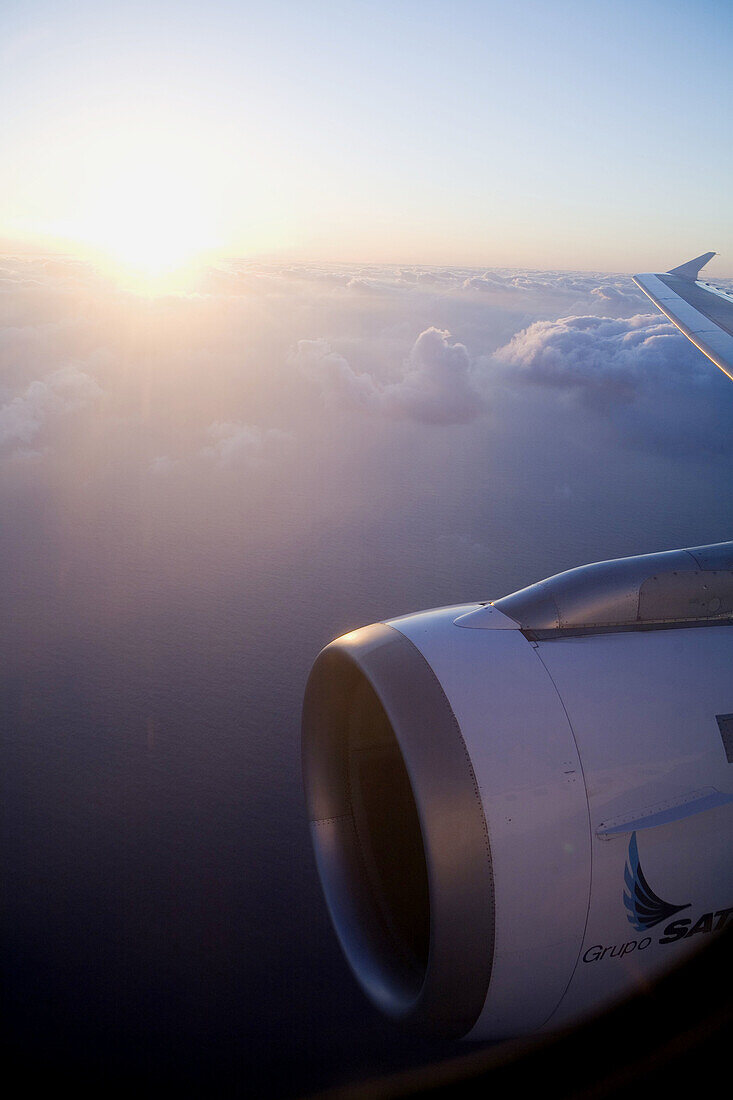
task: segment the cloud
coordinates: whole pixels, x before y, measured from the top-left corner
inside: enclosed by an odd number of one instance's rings
[[[644,295],[632,286],[630,289],[613,284],[607,283],[591,288],[591,296],[605,306],[609,304],[616,305],[631,305],[635,307],[648,301]]]
[[[166,476],[172,472],[177,466],[179,462],[167,455],[161,455],[154,458],[150,464],[149,471],[157,476]]]
[[[102,466],[125,468],[134,451],[130,432],[139,432],[136,471],[141,459],[153,477],[171,472],[171,458],[188,471],[206,449],[210,466],[243,463],[266,472],[284,441],[259,425],[276,425],[299,440],[316,436],[330,409],[346,410],[388,424],[459,425],[483,418],[487,410],[518,399],[530,382],[586,403],[616,402],[641,413],[640,390],[665,373],[665,401],[694,389],[706,389],[697,379],[711,370],[663,318],[634,317],[648,312],[627,275],[475,268],[277,263],[223,261],[203,274],[199,293],[137,298],[85,265],[11,258],[2,264],[0,292],[0,362],[5,380],[0,397],[0,443],[76,459],[62,412],[103,386],[104,401],[95,412],[105,444]],[[680,381],[672,394],[668,375],[677,372]]]
[[[512,273],[508,278],[508,282],[517,289],[538,290],[557,296],[576,296],[580,294],[587,294],[598,285],[599,280],[608,281],[607,277],[581,273],[573,273],[526,271]]]
[[[403,365],[403,376],[395,382],[379,382],[372,374],[356,372],[345,357],[332,350],[326,340],[300,340],[292,359],[294,364],[320,386],[326,402],[330,405],[354,407],[398,418],[433,424],[469,423],[485,412],[485,403],[475,384],[473,364],[465,345],[454,341],[449,331],[431,327],[420,333]]]
[[[258,466],[263,464],[267,457],[280,450],[291,438],[290,434],[274,428],[263,428],[238,422],[230,422],[216,421],[209,425],[207,433],[212,442],[204,448],[202,453],[206,456],[214,459],[223,466],[233,466],[243,464],[250,466]]]
[[[466,423],[475,419],[484,412],[483,400],[474,383],[471,359],[463,343],[453,343],[450,332],[431,327],[419,335],[410,353],[404,377],[398,382],[389,385],[382,391],[382,399],[385,409],[392,414],[434,424]]]
[[[320,386],[327,407],[353,406],[365,409],[376,409],[380,400],[379,390],[371,375],[366,373],[360,374],[354,371],[346,358],[331,349],[327,340],[322,338],[315,340],[299,340],[296,351],[290,357],[291,363],[301,370],[304,375]]]
[[[482,273],[484,274],[471,276],[465,279],[463,283],[463,289],[474,289],[482,291],[489,291],[504,290],[513,291],[517,289],[512,283],[507,281],[500,276],[488,272]]]
[[[37,437],[48,420],[71,412],[88,404],[101,393],[99,386],[90,376],[73,366],[68,366],[59,369],[42,379],[31,382],[23,394],[17,396],[0,408],[0,444],[28,445]]]
[[[681,372],[689,379],[700,371],[699,355],[671,324],[652,315],[636,315],[625,319],[591,316],[567,317],[552,321],[539,321],[516,334],[509,343],[495,353],[495,358],[506,365],[520,368],[522,380],[540,385],[574,391],[586,400],[596,402],[600,399],[629,402],[651,377],[663,370],[666,385],[672,376]]]

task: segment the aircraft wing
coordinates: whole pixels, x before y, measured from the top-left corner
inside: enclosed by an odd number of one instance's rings
[[[733,380],[733,292],[698,279],[699,271],[716,253],[708,252],[666,273],[635,274],[634,282],[686,337],[729,377]]]

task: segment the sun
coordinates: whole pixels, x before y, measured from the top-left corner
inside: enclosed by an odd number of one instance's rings
[[[135,212],[129,219],[120,218],[113,232],[102,242],[111,259],[119,264],[152,276],[165,274],[186,264],[208,244],[204,239],[192,236],[187,226],[156,215],[154,211]]]
[[[151,178],[144,172],[133,178],[118,181],[112,193],[102,197],[91,236],[95,244],[108,254],[111,262],[146,279],[160,278],[191,263],[199,254],[216,246],[216,242],[206,199],[185,180],[162,176]]]
[[[206,131],[199,120],[152,107],[147,118],[123,110],[79,117],[76,137],[59,160],[57,179],[49,181],[31,230],[45,241],[86,257],[121,286],[144,293],[166,293],[168,287],[191,289],[196,273],[185,282],[181,269],[192,268],[197,272],[209,259],[232,250],[233,221],[257,208],[248,177],[233,183],[231,144],[223,141],[213,125]]]
[[[148,292],[164,289],[171,276],[194,264],[198,257],[216,250],[219,244],[215,223],[213,198],[199,177],[176,166],[138,157],[133,166],[119,167],[87,194],[75,218],[64,226],[64,235],[95,254],[98,262],[109,274],[135,289]]]

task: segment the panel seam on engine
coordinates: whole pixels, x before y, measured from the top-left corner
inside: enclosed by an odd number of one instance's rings
[[[575,975],[580,961],[587,931],[589,919],[593,884],[593,843],[590,804],[582,757],[571,719],[556,683],[542,657],[538,643],[531,646],[546,673],[555,692],[565,715],[575,748],[579,762],[584,788],[588,819],[589,869],[589,882],[585,916],[579,948],[575,963],[567,982],[557,1003],[547,1017],[539,1027],[545,1027],[558,1010],[568,991]]]

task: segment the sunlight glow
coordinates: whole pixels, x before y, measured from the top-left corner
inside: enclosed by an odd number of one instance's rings
[[[135,290],[147,293],[162,293],[173,277],[180,285],[180,269],[192,265],[201,255],[219,249],[220,173],[212,171],[213,156],[204,136],[187,130],[179,120],[152,114],[143,124],[131,118],[109,119],[103,128],[98,118],[79,118],[77,140],[58,152],[54,196],[41,192],[40,215],[27,226],[38,237],[62,241],[71,249],[92,257],[112,278]],[[42,215],[56,207],[52,221]]]
[[[463,5],[465,18],[455,19],[452,5],[428,5],[431,15],[416,19],[419,4],[382,5],[390,32],[371,4],[347,5],[350,15],[335,20],[327,3],[246,5],[215,1],[208,8],[149,0],[131,18],[126,4],[38,3],[0,5],[0,85],[9,108],[0,119],[4,161],[0,195],[0,236],[8,246],[93,251],[158,278],[204,249],[229,256],[263,256],[323,262],[647,270],[714,246],[723,257],[733,256],[727,184],[733,170],[733,143],[718,140],[726,129],[730,79],[730,5],[679,4],[665,14],[664,44],[653,12],[662,0],[628,5],[630,18],[609,26],[600,6],[572,0],[573,20],[558,20],[553,6],[530,0]],[[653,127],[632,124],[638,117],[637,73],[644,72]],[[441,87],[426,80],[424,58],[440,57]],[[355,76],[353,51],[357,41],[368,61]],[[700,110],[696,89],[706,88],[706,110]],[[669,87],[668,74],[684,71],[684,77]],[[488,104],[477,115],[470,104]]]
[[[161,172],[152,177],[144,172],[117,179],[113,186],[99,194],[78,225],[69,227],[68,235],[104,252],[116,263],[151,278],[163,276],[189,262],[198,254],[215,246],[216,242],[212,226],[207,223],[207,204],[197,189],[174,177]]]

